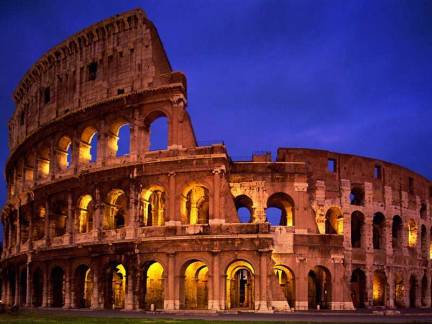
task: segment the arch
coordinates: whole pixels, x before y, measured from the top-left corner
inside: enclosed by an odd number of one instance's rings
[[[164,112],[159,111],[155,111],[146,116],[144,123],[145,125],[145,137],[144,150],[147,151],[164,150],[168,148],[169,142],[168,137],[169,120],[167,116]]]
[[[63,307],[64,305],[64,288],[65,274],[62,268],[58,266],[55,266],[51,271],[50,279],[51,291],[52,300],[51,301],[51,307]]]
[[[376,270],[373,274],[373,288],[372,286],[373,294],[373,305],[376,306],[385,306],[386,294],[386,283],[387,285],[385,272],[380,270]]]
[[[272,194],[267,201],[267,207],[266,211],[267,221],[274,226],[294,226],[294,202],[292,198],[287,194],[282,192]]]
[[[74,276],[74,299],[75,307],[80,308],[89,308],[91,305],[91,300],[93,288],[93,274],[89,266],[82,264],[76,268]]]
[[[227,309],[255,309],[255,304],[254,300],[255,294],[255,273],[254,269],[250,263],[244,260],[236,260],[229,265],[226,271],[226,301]]]
[[[254,219],[254,213],[253,202],[251,198],[246,195],[240,195],[236,197],[235,197],[234,201],[238,216],[240,223],[252,223]]]
[[[394,302],[396,307],[399,308],[405,307],[405,287],[403,277],[400,272],[395,274],[394,285]]]
[[[166,193],[163,187],[156,185],[154,185],[142,191],[140,195],[140,199],[142,211],[141,212],[142,217],[141,220],[141,224],[145,226],[162,226],[165,224],[166,202]]]
[[[325,234],[334,234],[343,235],[343,215],[339,208],[335,207],[332,207],[327,210],[325,217]]]
[[[112,123],[109,129],[110,130],[108,136],[107,141],[108,151],[111,157],[115,157],[124,156],[130,154],[130,139],[131,141],[130,133],[130,124],[124,119],[119,119]]]
[[[34,178],[35,165],[36,161],[36,155],[34,152],[30,152],[25,156],[25,160],[24,164],[25,168],[24,173],[24,177],[26,182],[29,183],[33,182]]]
[[[120,189],[113,189],[108,193],[107,198],[105,204],[105,209],[103,227],[105,229],[116,229],[121,228],[125,226],[127,220],[127,216],[128,206],[126,195],[124,191]]]
[[[364,308],[365,306],[365,302],[367,301],[366,278],[364,271],[358,268],[352,272],[351,281],[351,295],[354,307],[357,308]]]
[[[373,248],[376,249],[381,249],[385,248],[385,218],[383,214],[379,212],[378,212],[374,214],[373,221]]]
[[[43,146],[45,147],[40,148],[37,155],[38,173],[38,178],[43,179],[47,178],[50,173],[50,150],[48,146]]]
[[[421,237],[420,241],[421,247],[421,256],[426,259],[428,256],[427,239],[427,232],[425,224],[421,225]]]
[[[278,282],[282,289],[285,297],[290,307],[293,308],[295,307],[295,278],[294,274],[291,269],[283,265],[277,265],[273,268],[276,276],[278,280]]]
[[[94,206],[94,202],[92,196],[87,194],[81,196],[78,200],[77,209],[76,214],[77,212],[77,229],[79,233],[86,233],[90,232],[93,228],[93,220]]]
[[[415,220],[411,219],[410,218],[408,225],[408,246],[413,248],[416,247],[417,244],[418,228],[416,223]]]
[[[416,275],[411,275],[410,278],[409,285],[410,283],[409,290],[409,307],[411,308],[415,308],[417,305],[417,280],[415,276]]]
[[[361,248],[363,244],[362,243],[363,239],[362,238],[363,234],[364,222],[365,219],[363,214],[362,213],[358,211],[354,211],[351,216],[351,244],[353,248]]]
[[[106,269],[105,273],[104,292],[104,309],[123,309],[125,305],[126,283],[127,273],[126,269],[123,264],[119,263],[111,263]]]
[[[150,261],[145,264],[143,270],[143,275],[142,279],[143,285],[143,292],[141,304],[141,308],[145,310],[155,310],[164,309],[164,294],[165,278],[164,269],[161,263],[154,261]]]
[[[427,307],[427,294],[428,286],[426,273],[425,273],[422,278],[421,285],[421,306],[425,307],[426,305]]]
[[[207,188],[197,183],[192,183],[184,188],[181,198],[181,213],[183,223],[194,225],[195,224],[208,224],[209,220],[209,192]]]
[[[32,305],[35,307],[41,307],[42,305],[43,293],[43,274],[41,269],[40,268],[36,268],[33,272],[32,279]]]
[[[396,214],[393,218],[392,223],[392,245],[393,249],[396,249],[402,247],[402,235],[403,225],[401,217],[397,215]]]
[[[353,186],[352,188],[349,196],[350,204],[353,205],[361,206],[364,205],[364,189],[360,186]]]
[[[181,295],[180,306],[181,309],[208,309],[208,266],[204,262],[197,260],[191,260],[182,267],[182,278],[180,282],[180,297]]]
[[[49,218],[53,218],[54,222],[54,231],[53,236],[56,237],[64,235],[66,233],[67,215],[67,204],[63,201],[59,200],[61,201],[55,201],[53,204],[52,213]]]
[[[95,162],[97,158],[97,129],[91,126],[88,126],[82,131],[80,139],[79,154],[79,163],[83,164],[91,162]]]
[[[71,161],[71,146],[72,142],[69,136],[63,136],[58,140],[56,148],[56,159],[57,167],[59,170],[63,170],[67,169],[70,165]]]
[[[320,309],[329,309],[332,298],[332,294],[331,275],[330,271],[326,268],[322,266],[317,266],[308,272],[308,309],[315,309],[319,306]]]

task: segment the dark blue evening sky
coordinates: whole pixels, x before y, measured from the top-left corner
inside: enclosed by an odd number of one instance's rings
[[[398,163],[432,179],[431,103],[432,98],[432,1],[362,1],[358,0],[308,1],[269,0],[195,1],[90,1],[0,1],[0,42],[2,46],[0,61],[0,102],[1,112],[0,139],[3,149],[0,153],[0,166],[3,170],[7,154],[7,123],[14,109],[11,94],[21,78],[34,62],[48,50],[68,37],[93,23],[130,9],[142,7],[157,27],[173,68],[184,72],[188,79],[189,110],[199,141],[224,140],[233,158],[248,156],[254,151],[269,150],[275,154],[277,147],[310,147],[374,157]],[[6,192],[3,176],[0,188],[0,203],[4,203]]]

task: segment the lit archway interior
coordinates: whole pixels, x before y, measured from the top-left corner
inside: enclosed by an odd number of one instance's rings
[[[124,227],[126,223],[127,213],[127,199],[125,194],[123,190],[118,189],[114,189],[108,194],[105,206],[105,215],[103,225],[104,229],[118,229]]]
[[[181,212],[182,218],[185,223],[193,225],[196,224],[208,224],[209,220],[209,193],[208,189],[201,185],[197,184],[194,184],[187,186],[183,192],[182,199],[181,208]]]
[[[416,222],[412,219],[410,219],[408,225],[408,246],[411,247],[416,247],[417,243],[418,229]]]
[[[84,265],[80,265],[75,272],[75,279],[74,283],[75,283],[74,289],[75,303],[75,307],[80,308],[89,308],[91,305],[91,298],[93,290],[93,274],[88,266]]]
[[[142,224],[145,226],[163,226],[165,222],[166,198],[166,194],[163,188],[159,186],[153,186],[148,189],[144,190],[141,194],[142,218]]]
[[[95,153],[96,153],[96,147],[92,147],[96,145],[97,133],[96,129],[90,126],[86,128],[85,128],[81,134],[79,150],[79,162],[82,163],[94,162],[95,161],[97,157]]]
[[[226,304],[228,309],[236,309],[240,308],[245,309],[254,309],[254,293],[254,281],[255,275],[254,270],[251,264],[242,260],[231,263],[226,272]]]
[[[274,267],[274,272],[278,280],[278,282],[282,289],[285,297],[291,309],[295,307],[295,280],[294,275],[292,271],[286,267],[282,265],[278,265]]]
[[[62,136],[58,142],[56,150],[57,163],[57,167],[61,170],[65,170],[66,169],[70,166],[71,158],[71,143],[72,143],[71,139],[67,136]]]
[[[105,285],[104,300],[104,307],[107,309],[123,309],[125,305],[126,283],[126,277],[127,275],[125,267],[121,264],[111,266],[107,269]]]
[[[382,271],[374,271],[373,276],[373,288],[372,286],[373,294],[373,305],[376,306],[383,306],[385,305],[386,295],[386,276],[384,272]]]
[[[93,200],[91,195],[87,194],[82,196],[81,196],[78,202],[77,214],[78,228],[78,232],[81,233],[87,233],[91,231],[93,227]]]
[[[339,208],[333,207],[328,209],[325,216],[325,234],[334,234],[343,235],[343,216]]]
[[[184,272],[184,276],[182,288],[182,296],[181,305],[183,309],[208,309],[208,267],[204,262],[200,261],[195,261],[186,266]]]
[[[308,272],[308,305],[309,309],[316,309],[319,304],[320,309],[330,309],[330,303],[332,299],[331,295],[332,291],[331,280],[331,275],[328,269],[322,266],[318,266]]]
[[[142,308],[146,310],[159,310],[164,308],[164,270],[162,265],[158,262],[154,262],[145,266],[143,274],[144,292],[144,298]]]
[[[402,274],[401,273],[397,273],[395,274],[394,285],[394,302],[396,307],[400,308],[405,307],[405,303],[404,299],[405,293],[405,288]]]

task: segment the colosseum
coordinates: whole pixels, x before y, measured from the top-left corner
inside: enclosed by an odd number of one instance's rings
[[[9,195],[0,216],[4,227],[4,246],[1,258],[1,295],[3,303],[28,307],[53,307],[177,312],[191,310],[208,312],[239,311],[271,312],[316,309],[347,310],[378,307],[386,308],[431,307],[431,218],[432,184],[428,179],[403,167],[375,159],[314,149],[279,148],[275,159],[268,153],[255,153],[249,160],[233,161],[223,144],[198,146],[187,108],[187,85],[185,74],[173,71],[155,27],[142,10],[137,9],[106,19],[74,35],[49,51],[29,69],[13,93],[16,109],[9,123],[9,155],[5,171]],[[161,117],[167,121],[167,148],[152,150],[152,123]],[[127,154],[119,154],[119,136],[129,134]]]

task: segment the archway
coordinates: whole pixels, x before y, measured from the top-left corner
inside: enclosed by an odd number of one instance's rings
[[[361,308],[365,307],[365,303],[367,299],[366,288],[366,277],[364,272],[360,269],[356,269],[352,272],[351,281],[351,295],[354,307],[357,308]]]
[[[59,140],[57,144],[56,151],[56,157],[57,167],[59,170],[63,170],[67,169],[70,165],[71,161],[71,146],[72,142],[69,136],[62,136]]]
[[[57,266],[52,269],[51,274],[50,282],[51,286],[51,294],[52,298],[51,305],[53,307],[62,307],[64,304],[64,287],[65,275],[63,269]]]
[[[412,248],[415,248],[417,244],[417,234],[418,230],[416,222],[412,219],[410,219],[408,225],[408,246]]]
[[[404,299],[405,293],[405,288],[404,284],[403,277],[400,273],[396,273],[395,275],[394,286],[394,302],[396,307],[399,308],[405,307],[405,303]]]
[[[362,246],[362,240],[364,221],[364,216],[361,212],[357,211],[354,211],[351,216],[351,243],[353,248],[361,248]]]
[[[48,176],[50,172],[50,151],[49,147],[45,146],[38,151],[37,157],[38,173],[38,178],[41,179],[46,179]]]
[[[409,298],[409,307],[411,308],[415,308],[417,305],[417,280],[415,276],[413,275],[411,275],[410,279]]]
[[[77,220],[78,224],[77,225],[79,233],[86,233],[90,232],[93,228],[93,218],[94,202],[92,196],[87,194],[80,197],[78,201],[77,216]]]
[[[184,189],[181,200],[181,213],[183,222],[191,225],[196,224],[208,224],[209,220],[209,193],[208,189],[201,185],[197,184],[191,184]]]
[[[93,274],[90,268],[86,265],[80,265],[75,271],[74,282],[75,286],[74,287],[75,307],[80,308],[89,308],[91,305],[91,299],[93,288]]]
[[[275,275],[277,276],[279,285],[281,286],[282,290],[290,308],[294,308],[295,306],[295,278],[293,272],[288,268],[282,265],[276,265],[274,268]]]
[[[64,201],[60,200],[59,201],[55,201],[53,204],[52,213],[49,218],[53,218],[53,220],[55,225],[53,230],[54,230],[53,236],[56,237],[64,235],[66,233],[67,215],[67,205]]]
[[[43,290],[43,274],[40,268],[38,268],[33,272],[32,285],[32,304],[34,307],[38,307],[42,306]]]
[[[238,216],[240,223],[252,223],[254,218],[253,211],[254,211],[253,206],[253,202],[251,198],[245,195],[241,195],[236,197],[235,197],[234,201]]]
[[[330,309],[332,297],[331,296],[332,292],[331,277],[330,271],[326,268],[322,266],[317,266],[308,272],[308,309],[316,309],[319,304],[320,309]]]
[[[126,196],[123,190],[119,189],[113,189],[108,193],[105,206],[105,212],[103,226],[104,229],[118,229],[124,227],[126,224],[127,214],[128,208],[128,204]]]
[[[142,209],[142,217],[141,221],[143,226],[163,226],[165,223],[166,197],[166,194],[163,188],[156,185],[142,191],[140,197]]]
[[[268,199],[266,212],[267,220],[271,225],[276,226],[294,226],[294,202],[292,198],[288,195],[282,192],[278,192],[271,195]]]
[[[402,220],[399,215],[395,215],[393,218],[392,225],[392,245],[393,249],[401,248],[402,244],[402,233],[403,227]]]
[[[426,298],[427,294],[427,277],[425,273],[422,278],[421,291],[421,304],[423,307],[427,306],[427,302]]]
[[[181,298],[180,305],[182,309],[208,309],[208,267],[204,262],[200,261],[191,261],[186,264],[183,268],[182,274],[183,278],[181,281]]]
[[[383,214],[378,212],[374,214],[373,221],[373,248],[376,249],[381,249],[385,248],[385,218]]]
[[[386,294],[386,276],[384,272],[382,271],[374,271],[373,276],[373,305],[376,306],[385,306]]]
[[[93,127],[90,126],[85,128],[81,134],[79,150],[79,163],[83,163],[83,164],[91,162],[95,162],[97,158],[97,130]]]
[[[326,213],[325,218],[325,234],[334,234],[343,235],[343,216],[339,208],[335,207],[330,207]]]
[[[255,292],[254,287],[255,275],[254,270],[251,264],[242,260],[231,263],[226,272],[226,277],[227,309],[255,309],[254,299],[255,300],[254,296]]]
[[[153,310],[164,309],[164,270],[162,265],[158,262],[149,262],[144,266],[143,277],[142,276],[143,284],[143,299],[141,303],[141,308],[148,310]]]
[[[122,264],[118,263],[114,263],[107,267],[105,272],[104,299],[104,309],[123,309],[125,305],[126,285],[126,278],[127,274],[126,269]]]
[[[355,205],[360,206],[364,204],[364,191],[362,187],[360,186],[353,186],[351,190],[349,198],[350,200],[351,205]]]
[[[33,227],[31,235],[33,240],[41,240],[45,235],[45,217],[47,217],[47,215],[45,207],[41,206],[39,206],[38,211],[37,209],[36,215],[33,219],[33,222],[32,227]]]
[[[166,150],[169,144],[168,137],[168,123],[169,125],[168,119],[165,114],[159,111],[156,111],[147,116],[145,122],[145,148],[144,146],[145,151]]]

